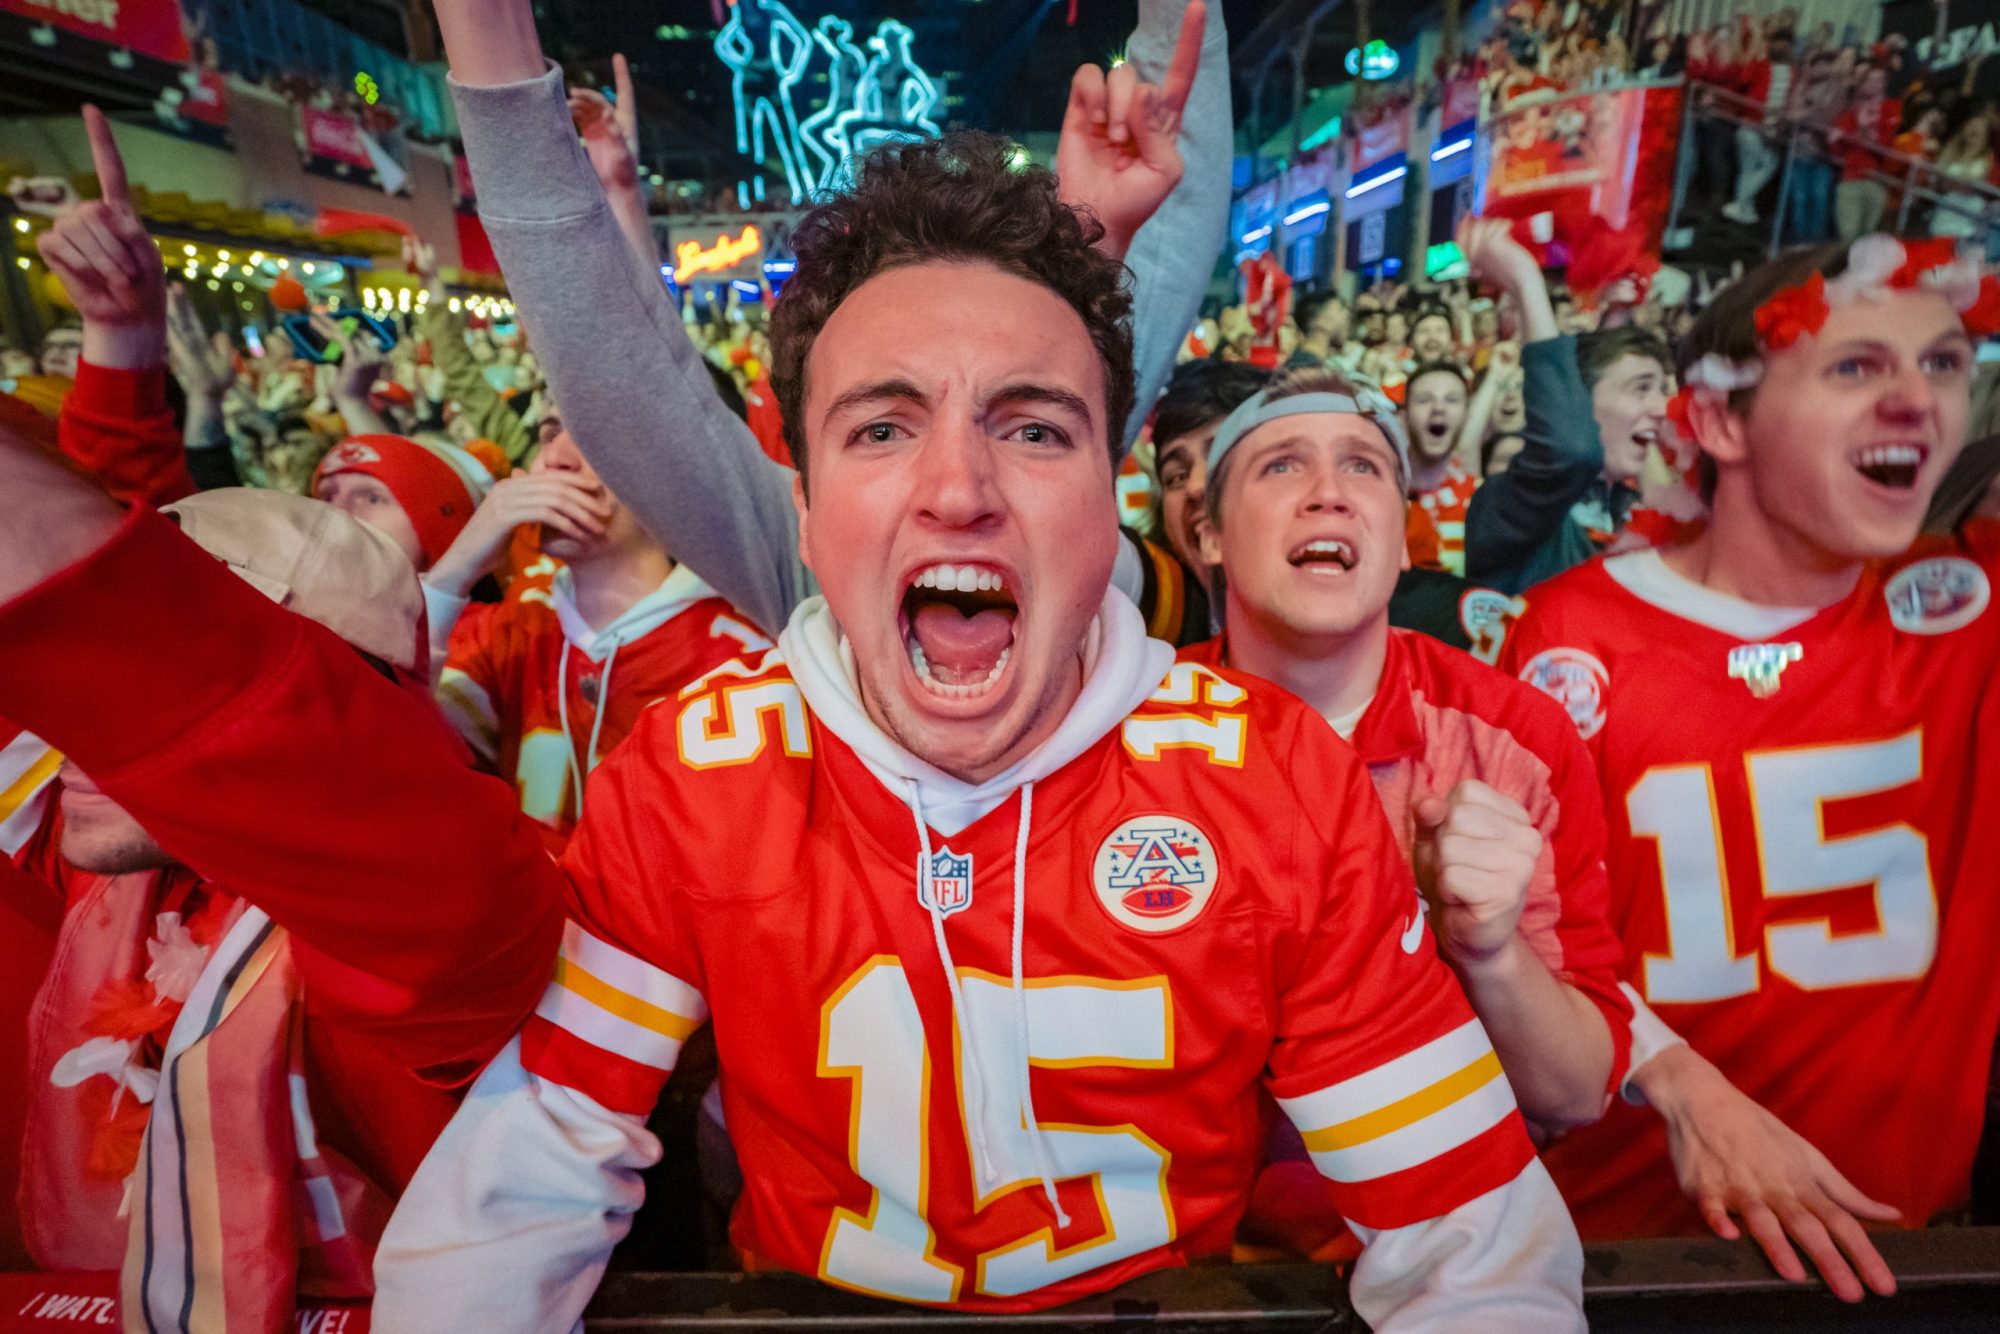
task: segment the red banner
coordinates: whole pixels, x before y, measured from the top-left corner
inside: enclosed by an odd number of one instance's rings
[[[1405,105],[1384,112],[1370,122],[1357,125],[1355,149],[1351,172],[1356,174],[1391,157],[1407,152],[1410,129],[1410,108]]]
[[[0,0],[0,10],[58,27],[110,45],[128,48],[135,53],[178,64],[188,59],[189,47],[183,32],[179,0]]]
[[[194,77],[186,95],[176,108],[179,114],[189,119],[215,128],[227,130],[229,122],[226,84],[222,74],[211,70],[201,70]]]
[[[1678,130],[1680,90],[1676,88],[1631,88],[1576,94],[1514,107],[1490,119],[1481,148],[1488,154],[1483,210],[1487,216],[1521,218],[1544,212],[1595,215],[1617,229],[1640,223],[1656,246],[1670,208],[1675,136]]]
[[[119,1276],[116,1272],[88,1273],[0,1273],[0,1334],[41,1334],[92,1328],[119,1330],[118,1296]],[[290,1328],[297,1334],[368,1334],[371,1314],[365,1305],[301,1303]]]
[[[1480,85],[1477,76],[1466,76],[1448,81],[1444,89],[1442,105],[1438,123],[1441,128],[1447,129],[1477,118],[1480,101]]]
[[[365,171],[372,171],[373,163],[362,142],[360,126],[355,120],[344,114],[307,107],[300,107],[305,151],[311,156],[355,166]]]

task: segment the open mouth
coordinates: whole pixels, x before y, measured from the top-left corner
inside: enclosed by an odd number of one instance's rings
[[[1336,576],[1351,571],[1357,562],[1357,556],[1352,546],[1344,540],[1328,538],[1309,541],[1294,549],[1287,558],[1292,566],[1325,576]]]
[[[1896,490],[1907,490],[1914,487],[1923,464],[1928,458],[1929,450],[1922,445],[1901,443],[1874,446],[1860,451],[1852,460],[1854,468],[1867,479],[1879,485]]]
[[[904,644],[915,677],[926,690],[944,699],[974,700],[994,689],[1004,673],[1015,641],[1019,607],[1005,574],[992,566],[937,564],[914,570],[904,591],[899,618]]]
[[[1659,441],[1659,429],[1652,427],[1645,427],[1631,433],[1630,438],[1634,445],[1641,450],[1649,449]]]

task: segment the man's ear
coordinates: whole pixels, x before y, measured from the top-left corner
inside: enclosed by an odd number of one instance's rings
[[[1689,421],[1694,430],[1696,446],[1720,465],[1741,464],[1747,460],[1747,424],[1744,417],[1731,409],[1726,400],[1712,393],[1691,393],[1688,409]]]
[[[798,518],[799,549],[801,562],[809,569],[815,567],[810,540],[809,507],[802,474],[794,471],[792,483],[792,498]]]
[[[1223,563],[1218,528],[1212,519],[1201,531],[1199,539],[1200,556],[1203,562],[1210,567],[1219,569]]]

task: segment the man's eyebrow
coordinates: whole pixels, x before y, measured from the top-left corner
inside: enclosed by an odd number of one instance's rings
[[[1039,403],[1055,407],[1074,415],[1086,423],[1094,426],[1096,420],[1088,402],[1078,394],[1055,386],[1027,382],[1005,385],[987,399],[987,407],[1005,404]]]
[[[886,399],[907,401],[921,405],[928,403],[928,398],[915,384],[905,379],[896,378],[867,383],[848,390],[837,396],[827,408],[826,415],[831,416],[852,408],[873,404]]]

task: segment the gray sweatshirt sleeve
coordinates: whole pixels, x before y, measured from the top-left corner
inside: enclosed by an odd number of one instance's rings
[[[559,70],[552,67],[539,79],[481,88],[451,83],[469,161],[479,185],[481,217],[568,428],[603,479],[660,542],[771,635],[784,627],[793,606],[814,591],[800,560],[791,471],[765,457],[748,428],[723,405],[662,284],[636,284],[623,236],[572,126]]]
[[[1179,186],[1135,235],[1126,260],[1134,275],[1134,352],[1137,390],[1133,415],[1126,425],[1124,443],[1128,447],[1137,437],[1174,368],[1179,348],[1196,319],[1227,230],[1233,137],[1227,34],[1220,4],[1209,3],[1198,74],[1186,105],[1179,140],[1185,170]],[[1141,0],[1139,23],[1128,44],[1128,57],[1145,81],[1158,84],[1165,76],[1187,0]]]

